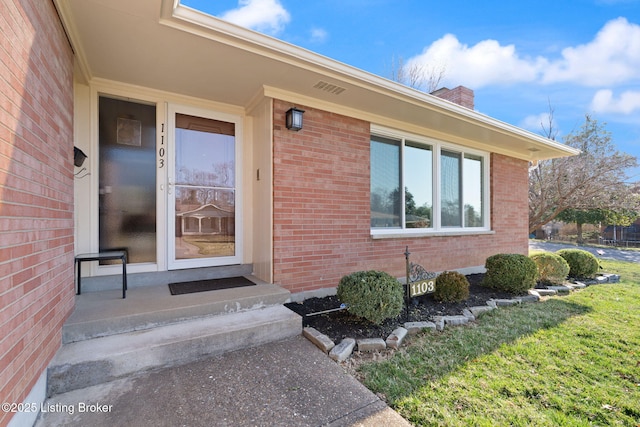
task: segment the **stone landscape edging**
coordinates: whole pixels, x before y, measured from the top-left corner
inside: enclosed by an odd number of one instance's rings
[[[426,321],[422,322],[405,322],[402,327],[396,328],[386,339],[380,338],[367,338],[361,339],[345,338],[337,345],[326,335],[321,333],[314,328],[308,327],[303,328],[303,335],[323,351],[333,360],[337,362],[342,362],[348,359],[356,347],[358,352],[370,352],[381,351],[387,348],[399,349],[407,336],[416,334],[423,331],[432,330],[443,331],[445,327],[460,326],[475,321],[484,314],[499,307],[528,303],[539,302],[543,296],[565,295],[592,285],[610,283],[619,283],[620,275],[604,273],[599,275],[594,279],[586,281],[575,281],[574,283],[557,286],[549,286],[545,288],[529,290],[528,295],[509,299],[490,299],[485,306],[475,306],[464,309],[462,315],[444,316],[434,316],[433,322]]]

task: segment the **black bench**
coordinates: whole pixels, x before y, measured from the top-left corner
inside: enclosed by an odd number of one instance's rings
[[[123,292],[123,298],[126,298],[127,282],[126,271],[127,255],[127,251],[123,250],[113,250],[115,251],[110,251],[94,253],[79,254],[75,256],[75,263],[77,266],[77,295],[81,295],[81,263],[87,261],[116,260],[121,260],[122,264],[122,272],[123,276],[122,280]]]

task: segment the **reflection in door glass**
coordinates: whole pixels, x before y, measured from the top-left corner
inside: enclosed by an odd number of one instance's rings
[[[156,262],[156,156],[155,152],[156,140],[156,106],[103,97],[99,98],[99,249],[103,251],[113,249],[128,249],[128,261],[133,263]]]
[[[235,124],[180,114],[176,114],[175,147],[176,162],[175,167],[176,180],[175,185],[175,259],[185,259],[235,256]]]

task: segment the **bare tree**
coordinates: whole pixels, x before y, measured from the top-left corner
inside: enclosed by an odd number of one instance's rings
[[[566,209],[607,209],[626,208],[630,187],[627,183],[626,169],[637,166],[636,158],[628,154],[617,151],[612,142],[610,133],[594,119],[587,115],[584,123],[578,131],[563,138],[566,145],[580,149],[581,153],[577,156],[541,161],[529,170],[529,229],[530,233],[554,219]],[[545,130],[549,138],[553,137],[557,134],[553,122],[553,109],[551,109],[548,126]]]
[[[401,57],[393,57],[391,67],[390,78],[395,81],[416,89],[429,93],[433,92],[440,87],[440,85],[446,74],[446,67],[442,64],[420,64],[416,62],[408,63]]]
[[[552,105],[550,99],[548,101],[549,110],[549,114],[547,116],[547,123],[541,122],[541,126],[543,135],[550,139],[555,141],[558,135],[558,131],[555,127],[554,120],[555,109]]]

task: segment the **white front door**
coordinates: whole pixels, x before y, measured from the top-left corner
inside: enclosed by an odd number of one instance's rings
[[[238,264],[242,263],[241,248],[242,237],[241,220],[240,170],[242,127],[241,117],[181,106],[170,105],[168,109],[168,175],[167,179],[168,233],[168,268],[175,269]]]

